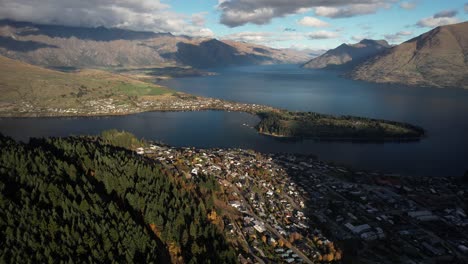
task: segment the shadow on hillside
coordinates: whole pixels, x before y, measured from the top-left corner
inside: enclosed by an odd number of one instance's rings
[[[10,20],[0,20],[0,26],[9,26],[22,29],[21,32],[16,33],[21,36],[40,35],[44,35],[53,38],[70,38],[74,37],[83,40],[103,41],[124,40],[144,40],[162,36],[173,36],[169,33],[160,33],[148,32],[140,31],[142,32],[113,28],[98,27],[94,28],[79,27],[52,25],[42,25],[26,22],[18,22]]]
[[[25,52],[34,51],[43,48],[58,48],[57,46],[53,45],[49,45],[44,43],[33,41],[19,41],[14,39],[10,37],[4,37],[0,36],[0,48],[4,48],[11,51]]]
[[[173,59],[190,66],[201,69],[213,68],[217,67],[240,66],[246,65],[261,64],[262,62],[270,60],[270,57],[252,54],[245,54],[241,53],[234,47],[216,39],[206,41],[202,42],[198,45],[181,42],[177,43],[177,52],[162,54],[165,59]]]

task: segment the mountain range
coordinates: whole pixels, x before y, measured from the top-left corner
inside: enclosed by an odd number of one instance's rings
[[[421,86],[446,87],[468,88],[468,22],[438,27],[426,33],[405,42],[369,59],[352,70],[350,76],[354,79],[362,80],[381,83],[396,83]]]
[[[293,63],[299,63],[307,61],[311,57],[308,53],[289,49],[276,49],[259,45],[241,42],[184,36],[177,36],[167,33],[141,32],[121,29],[100,27],[92,28],[34,24],[27,22],[19,22],[8,20],[0,20],[0,55],[38,65],[48,67],[74,67],[78,68],[97,67],[140,67],[160,65],[181,65],[202,68],[256,64]]]
[[[346,76],[358,80],[381,83],[395,83],[407,85],[441,87],[455,87],[468,88],[468,22],[438,27],[430,31],[396,46],[389,45],[386,41],[365,39],[355,44],[343,44],[317,57],[309,51],[300,51],[292,49],[277,49],[244,42],[184,36],[176,36],[169,33],[159,33],[100,27],[91,28],[49,25],[40,25],[27,22],[19,22],[8,20],[0,20],[0,55],[32,64],[52,68],[70,67],[75,68],[124,68],[147,67],[190,66],[196,68],[209,68],[246,65],[288,63],[305,63],[302,67],[314,69],[337,69],[344,70]]]
[[[392,47],[384,40],[376,40],[364,39],[358,43],[354,44],[343,44],[334,49],[328,51],[322,55],[311,60],[302,66],[305,68],[317,69],[328,68],[342,68],[346,66],[348,68],[353,65],[357,65],[358,63],[362,62],[370,57],[381,53]]]
[[[356,44],[343,44],[304,64],[303,68],[318,69],[337,69],[345,71],[344,75],[353,79],[379,83],[392,83],[413,86],[419,86],[463,88],[468,88],[468,22],[456,24],[441,26],[396,46],[391,46],[384,40],[370,40],[366,39]]]

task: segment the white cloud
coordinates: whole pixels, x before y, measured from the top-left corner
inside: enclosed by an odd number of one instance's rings
[[[207,28],[201,28],[196,31],[193,31],[193,30],[189,33],[193,36],[195,36],[209,38],[214,38],[215,36],[214,32],[211,29]]]
[[[323,7],[318,7],[313,10],[315,10],[315,14],[319,16],[328,17],[335,17],[340,13],[340,9],[336,7],[329,7],[321,6]]]
[[[415,24],[419,27],[425,27],[432,28],[445,25],[457,23],[461,21],[459,19],[454,16],[456,16],[458,12],[455,10],[446,10],[438,12],[431,17],[421,19]]]
[[[440,18],[428,17],[430,18],[425,18],[420,20],[417,22],[417,26],[421,27],[425,27],[432,28],[436,27],[450,24],[454,24],[459,22],[461,21],[457,18],[453,17],[438,17]]]
[[[249,23],[261,24],[265,24],[269,23],[274,15],[274,10],[271,8],[263,8],[259,9],[256,9],[248,12],[236,10],[229,11],[223,14],[222,23],[231,27],[235,27]]]
[[[200,12],[202,13],[198,13],[192,14],[191,19],[193,25],[201,27],[204,27],[206,22],[205,16],[209,13],[205,12]]]
[[[223,36],[222,39],[226,39],[244,42],[256,43],[257,44],[270,45],[276,42],[279,42],[295,40],[303,40],[307,39],[306,33],[296,32],[238,32],[240,33],[235,33]]]
[[[413,2],[403,2],[399,4],[400,8],[408,10],[412,10],[412,9],[416,8],[417,4],[416,1],[411,1]]]
[[[285,32],[281,31],[275,32],[242,32],[230,34],[220,37],[220,39],[252,43],[277,48],[289,48],[299,50],[307,50],[307,52],[318,55],[329,49],[331,47],[320,42],[311,42],[311,40],[327,38],[326,34],[314,32]],[[339,35],[334,32],[330,32],[334,35]],[[310,38],[312,34],[313,38]]]
[[[277,32],[242,32],[230,34],[221,37],[221,39],[233,40],[238,41],[258,44],[273,47],[281,48],[296,47],[297,49],[309,47],[311,46],[306,41],[315,40],[337,38],[341,36],[336,32],[332,31],[328,31],[320,30],[322,31],[308,32],[283,32],[285,31]],[[325,49],[330,47],[317,47],[315,42],[314,47],[316,49]]]
[[[309,39],[328,39],[337,38],[340,36],[337,32],[321,30],[319,31],[317,31],[309,33],[308,36]]]
[[[393,43],[400,42],[403,38],[408,37],[414,34],[413,33],[412,31],[401,31],[394,34],[388,34],[384,35],[385,39],[390,42]]]
[[[383,8],[389,8],[390,5],[383,3],[372,3],[370,4],[357,4],[340,7],[319,6],[314,9],[316,15],[325,17],[336,18],[343,18],[376,13],[378,9]]]
[[[435,16],[432,17],[436,18],[449,17],[455,17],[457,15],[458,11],[454,10],[444,10],[442,11],[441,11],[433,15]]]
[[[261,25],[269,23],[274,18],[279,17],[283,17],[287,15],[307,12],[314,8],[316,13],[318,7],[325,8],[331,8],[336,11],[329,17],[346,17],[374,13],[380,8],[386,8],[395,3],[395,0],[349,0],[345,1],[339,0],[253,0],[224,0],[219,2],[217,7],[221,14],[221,23],[230,27],[235,27],[250,23]],[[319,13],[324,13],[319,11]]]
[[[262,44],[268,42],[269,40],[273,35],[272,33],[268,32],[242,32],[238,33],[235,33],[224,36],[223,39],[236,40],[234,41],[249,42],[253,43]]]
[[[177,34],[181,34],[206,36],[210,34],[210,30],[204,27],[200,17],[192,17],[173,12],[168,4],[163,3],[159,0],[82,0],[78,1],[74,0],[41,0],[39,4],[37,0],[22,0],[8,1],[0,0],[0,19],[11,19],[19,21],[26,21],[44,24],[54,24],[72,26],[94,27],[98,26],[115,27],[137,30],[146,30],[160,32],[171,32]]]
[[[299,20],[298,23],[299,24],[303,26],[314,27],[326,27],[330,26],[329,23],[323,21],[314,17],[312,17],[306,16]]]
[[[313,9],[311,8],[300,8],[295,12],[298,14],[304,14],[309,12]]]
[[[459,19],[455,17],[458,13],[458,11],[454,10],[444,10],[435,14],[431,17],[424,18],[420,20],[416,23],[416,26],[421,27],[425,27],[432,28],[445,25],[459,23],[460,21]]]

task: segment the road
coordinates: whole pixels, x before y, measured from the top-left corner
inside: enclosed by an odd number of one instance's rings
[[[233,186],[233,187],[239,195],[240,198],[245,205],[249,207],[249,212],[246,214],[248,214],[252,217],[253,217],[257,220],[264,222],[266,229],[277,236],[279,238],[285,241],[289,241],[281,235],[277,230],[267,223],[262,220],[259,216],[255,214],[250,205],[245,199],[242,195],[239,189],[235,186]],[[290,249],[300,257],[304,260],[305,263],[314,264],[314,262],[310,260],[307,256],[298,249],[292,245],[291,245]]]

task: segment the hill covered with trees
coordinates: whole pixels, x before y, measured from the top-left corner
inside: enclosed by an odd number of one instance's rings
[[[213,200],[214,192],[219,187],[213,178],[206,176],[199,177],[199,184],[186,187],[184,177],[175,177],[176,173],[153,161],[137,155],[133,151],[110,144],[115,143],[122,146],[135,143],[131,135],[119,134],[114,142],[111,131],[103,138],[79,137],[40,139],[33,139],[28,143],[19,143],[0,135],[0,245],[0,262],[5,263],[88,262],[200,263],[234,263],[236,259],[235,250],[228,244],[219,227],[210,222],[208,215],[214,210]]]
[[[424,129],[410,124],[384,120],[350,116],[336,116],[321,114],[310,112],[295,112],[282,110],[284,111],[279,111],[259,112],[258,115],[262,120],[255,126],[259,132],[270,136],[296,138],[336,139],[347,140],[382,141],[418,140],[425,135]]]

